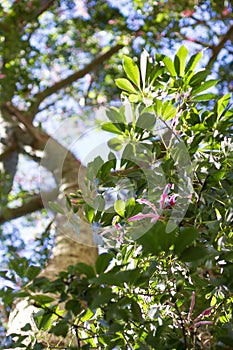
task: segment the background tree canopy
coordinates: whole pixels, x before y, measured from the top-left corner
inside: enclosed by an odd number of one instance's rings
[[[232,90],[232,51],[233,29],[231,1],[127,1],[35,0],[29,1],[5,0],[0,3],[1,90],[0,101],[0,171],[1,275],[2,350],[12,346],[4,334],[10,311],[17,298],[29,298],[35,308],[42,307],[35,319],[41,338],[32,338],[28,349],[54,348],[55,342],[63,349],[117,348],[122,349],[176,349],[201,348],[231,349],[233,341],[231,304],[232,300],[232,149],[232,113],[229,94]],[[93,119],[93,110],[108,103],[116,107],[110,110],[102,130],[117,134],[107,143],[112,150],[106,163],[98,157],[87,167],[88,197],[96,196],[95,206],[84,195],[77,176],[81,168],[78,156],[69,151],[69,138],[78,137],[98,121]],[[179,175],[174,169],[181,156],[175,142],[180,137],[191,162],[196,165],[193,171],[193,196],[180,190]],[[81,229],[83,236],[76,244],[72,239],[76,227],[66,228],[60,200],[61,193],[66,200],[66,206],[75,217],[75,212],[85,216]],[[154,165],[154,156],[158,159],[166,181],[150,194],[141,168]],[[88,240],[91,224],[108,234],[108,249],[97,258],[96,244]],[[189,203],[188,209],[177,228],[165,234],[174,202],[179,206]],[[156,121],[154,114],[164,121],[168,131],[172,126],[171,142],[152,132]],[[129,101],[135,119],[128,121],[125,108],[119,109],[121,91],[122,102]],[[59,214],[53,222],[44,207],[44,202],[51,202],[50,208]],[[122,149],[120,172],[113,152]],[[39,163],[46,171],[42,178],[43,195],[39,181]],[[117,189],[117,198],[108,194],[108,188]],[[59,242],[62,249],[55,250],[47,265],[53,246],[57,247]],[[110,213],[105,208],[107,197],[112,205]],[[30,334],[32,326],[28,323],[23,330]],[[70,341],[70,328],[75,336],[75,344]],[[47,341],[43,332],[55,336]],[[15,347],[20,345],[25,335],[21,335]],[[157,183],[159,173],[149,180]],[[155,202],[164,213],[156,212]],[[177,150],[177,154],[169,153],[169,149]],[[67,125],[75,125],[75,130],[69,129]],[[58,172],[62,161],[62,175]],[[45,272],[38,275],[46,265]],[[125,146],[129,136],[131,141]]]

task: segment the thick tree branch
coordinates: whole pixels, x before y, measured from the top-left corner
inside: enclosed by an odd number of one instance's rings
[[[14,15],[14,19],[15,23],[14,25],[15,29],[22,31],[28,23],[32,23],[36,21],[39,16],[44,12],[48,10],[55,2],[55,0],[35,0],[33,1],[27,3],[29,4],[25,4],[20,1],[15,1],[15,2],[12,7],[12,12]]]
[[[48,135],[38,128],[34,127],[31,122],[25,115],[23,111],[21,111],[10,102],[8,102],[4,104],[5,111],[6,110],[13,120],[15,117],[26,129],[27,131],[31,136],[33,140],[33,144],[29,145],[34,147],[32,148],[39,149],[43,149],[43,148],[45,144],[48,140],[49,139],[49,135]],[[37,147],[36,144],[42,145],[42,147]],[[28,146],[28,143],[24,144]]]
[[[119,44],[117,44],[117,45],[113,47],[105,53],[101,55],[94,59],[91,63],[87,64],[84,68],[76,72],[75,72],[66,78],[56,83],[52,86],[47,88],[43,91],[37,94],[33,98],[35,102],[32,105],[29,111],[29,117],[31,121],[32,121],[39,109],[39,105],[48,97],[62,89],[70,85],[77,80],[82,78],[87,74],[95,69],[99,66],[105,61],[109,59],[112,55],[116,53],[122,48],[123,48],[123,45]]]
[[[216,60],[218,55],[222,49],[225,45],[227,41],[232,39],[233,35],[233,26],[230,26],[228,30],[223,36],[219,42],[217,46],[212,47],[212,54],[207,65],[208,68],[212,68],[211,67],[214,63]]]
[[[39,6],[36,8],[34,16],[37,18],[40,15],[51,7],[54,2],[55,4],[55,0],[41,0]]]
[[[0,224],[2,224],[9,221],[26,215],[42,209],[44,207],[41,195],[35,195],[37,196],[33,196],[23,203],[23,205],[15,208],[9,208],[5,207],[0,213]],[[57,189],[50,192],[46,193],[46,197],[50,200],[54,200],[57,196]]]

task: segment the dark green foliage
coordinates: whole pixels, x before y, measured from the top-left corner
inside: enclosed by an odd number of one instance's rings
[[[83,211],[88,221],[99,227],[107,251],[100,254],[93,267],[80,263],[59,274],[57,279],[52,282],[44,278],[35,278],[39,268],[27,265],[26,259],[17,259],[11,262],[11,267],[20,278],[26,277],[32,281],[27,288],[27,293],[16,297],[28,295],[38,306],[38,313],[34,315],[38,329],[66,338],[69,330],[73,330],[73,337],[82,349],[100,348],[113,349],[204,349],[206,344],[213,349],[230,349],[232,342],[232,230],[231,226],[233,193],[231,124],[233,115],[230,105],[230,95],[223,96],[209,108],[199,102],[206,98],[198,94],[212,86],[217,81],[206,80],[208,74],[195,74],[195,66],[200,58],[199,52],[186,63],[188,51],[182,46],[173,60],[163,55],[164,68],[151,81],[149,66],[144,83],[140,80],[139,69],[130,58],[125,57],[123,66],[126,74],[141,97],[139,106],[131,102],[132,123],[125,122],[124,107],[110,109],[107,113],[110,122],[103,124],[103,130],[119,135],[108,142],[111,150],[106,164],[100,156],[88,164],[87,178],[91,183],[95,182],[96,198],[87,204],[83,195]],[[125,78],[124,82],[117,80],[117,84],[130,99],[132,90],[128,88],[130,82]],[[170,132],[170,140],[165,140],[164,134],[157,131],[155,127],[159,120]],[[112,197],[110,206],[106,207],[109,189],[118,188],[117,197]],[[115,153],[120,144],[123,152],[118,166]],[[35,343],[30,349],[40,349],[40,343]],[[45,293],[56,293],[56,301]],[[11,303],[15,294],[12,290],[10,300],[4,302]],[[7,274],[2,272],[1,277],[8,279]],[[160,90],[163,85],[163,96]],[[28,324],[24,329],[30,329]]]

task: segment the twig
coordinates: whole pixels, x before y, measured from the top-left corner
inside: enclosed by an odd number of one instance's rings
[[[30,117],[30,121],[32,121],[34,117],[39,110],[39,106],[41,103],[43,101],[48,97],[76,81],[82,78],[87,74],[95,69],[99,66],[105,61],[109,59],[113,54],[117,53],[120,49],[124,47],[124,45],[120,44],[116,45],[106,52],[104,54],[100,55],[82,69],[70,75],[66,78],[45,89],[44,91],[40,92],[33,97],[34,102],[29,110],[31,116]]]
[[[211,47],[212,51],[212,54],[208,62],[207,67],[208,68],[210,68],[214,63],[217,58],[218,55],[222,49],[225,45],[228,40],[230,40],[233,35],[233,26],[230,26],[228,30],[223,36],[219,42],[216,46]]]

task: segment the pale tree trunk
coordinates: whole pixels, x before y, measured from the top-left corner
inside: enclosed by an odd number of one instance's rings
[[[4,110],[4,120],[9,119],[9,125],[15,133],[16,140],[19,145],[17,152],[24,151],[26,146],[30,147],[32,151],[43,150],[50,137],[32,124],[33,120],[39,111],[41,103],[60,90],[65,88],[103,64],[106,61],[123,48],[123,44],[116,44],[115,46],[97,56],[88,64],[83,68],[74,72],[66,78],[59,81],[34,95],[29,108],[27,111],[23,111],[14,106],[11,102],[15,92],[15,88],[18,77],[16,75],[10,85],[7,80],[3,81],[2,88],[1,106]],[[77,219],[77,216],[69,214],[70,215],[57,215],[55,220],[56,230],[57,231],[54,248],[51,257],[46,268],[42,271],[41,276],[45,276],[53,280],[58,272],[64,270],[67,266],[81,262],[89,264],[94,264],[98,251],[93,241],[90,225],[83,220]],[[51,172],[56,181],[59,192],[58,201],[59,204],[63,203],[65,193],[75,192],[79,186],[78,175],[80,171],[80,162],[68,151],[53,139],[46,149],[43,166]],[[24,12],[24,6],[20,6],[20,2],[14,2],[16,16],[15,21],[11,23],[11,31],[9,31],[8,23],[3,21],[2,25],[6,25],[5,52],[4,62],[8,62],[13,61],[18,54],[18,45],[14,44],[17,37],[20,42],[21,37],[24,33],[24,29],[28,21],[33,23],[36,18],[53,4],[54,0],[45,1],[41,0],[37,1],[33,1],[36,7],[30,18]],[[27,323],[31,324],[33,331],[37,332],[35,326],[33,319],[33,313],[39,311],[25,299],[17,303],[14,310],[10,315],[8,327],[8,334],[13,333],[18,333],[22,334],[21,327]],[[47,205],[45,195],[32,199],[33,205],[31,211],[27,204],[21,208],[12,210],[6,207],[0,213],[0,223],[4,222],[42,208],[42,201]],[[15,167],[12,171],[12,180],[17,166],[17,155],[12,151],[7,155],[3,146],[2,163],[5,171],[6,164]],[[10,193],[11,183],[6,193]],[[9,86],[12,86],[10,93]],[[8,73],[3,70],[3,74]],[[12,36],[15,40],[11,41]]]
[[[72,211],[67,212],[67,214],[57,214],[55,218],[56,232],[55,244],[52,253],[51,257],[47,265],[40,275],[53,280],[60,271],[66,270],[67,266],[76,264],[79,262],[83,262],[87,264],[93,265],[98,255],[98,249],[94,242],[90,225],[85,220],[80,218],[77,214],[72,214]],[[41,144],[37,143],[37,149],[44,149],[44,158],[40,164],[51,172],[56,181],[59,192],[57,203],[65,209],[64,203],[66,194],[77,191],[80,184],[78,183],[83,177],[85,170],[71,152],[59,144],[58,142],[44,134],[43,140]],[[8,334],[12,333],[16,333],[29,336],[29,332],[22,332],[21,329],[27,322],[31,325],[32,330],[30,334],[34,335],[38,332],[32,314],[38,312],[38,308],[34,306],[26,299],[17,302],[14,311],[10,314],[8,326]],[[62,346],[66,346],[64,340],[57,337],[40,333],[40,335],[45,341],[49,343],[48,348],[49,349],[62,340]],[[44,205],[47,206],[46,199],[46,194],[42,194],[42,201],[44,198]],[[70,339],[69,335],[66,340],[70,343]],[[45,146],[45,142],[48,138],[48,140]]]

